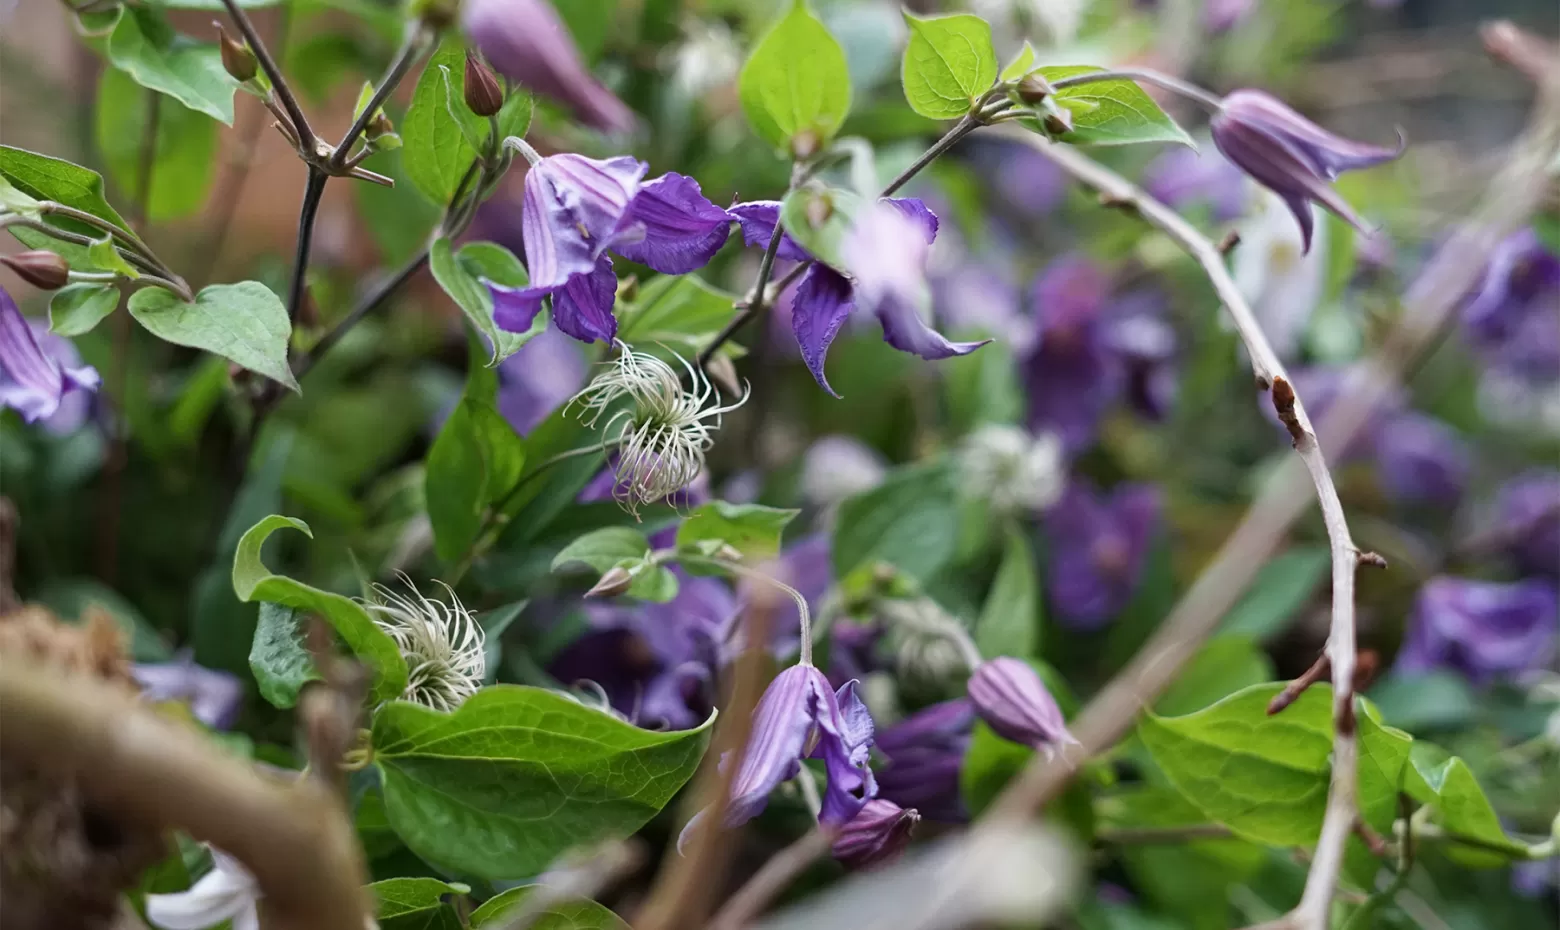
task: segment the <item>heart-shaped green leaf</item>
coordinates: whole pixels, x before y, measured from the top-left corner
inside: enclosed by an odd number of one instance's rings
[[[211,285],[200,291],[194,303],[187,303],[166,289],[151,287],[137,291],[127,302],[132,316],[151,333],[169,342],[213,352],[243,367],[270,378],[297,392],[299,387],[289,367],[287,355],[291,328],[286,309],[279,298],[260,282],[248,281],[235,284]]]

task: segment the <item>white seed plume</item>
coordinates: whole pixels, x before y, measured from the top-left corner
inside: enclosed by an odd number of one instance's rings
[[[637,517],[639,506],[664,499],[693,483],[705,469],[705,452],[713,445],[713,434],[720,428],[722,416],[745,403],[749,395],[747,390],[733,403],[722,407],[720,395],[703,372],[675,354],[690,378],[691,389],[686,389],[679,374],[668,363],[619,343],[619,355],[570,402],[582,406],[581,418],[593,428],[604,414],[609,416],[602,430],[604,445],[617,448],[613,496],[624,509]]]
[[[960,453],[961,473],[966,494],[972,497],[987,498],[998,513],[1040,510],[1056,502],[1064,491],[1065,469],[1060,440],[1048,432],[1034,438],[1018,427],[992,424],[979,428],[966,441]]]
[[[408,597],[379,584],[374,585],[375,599],[364,603],[375,621],[395,642],[408,664],[408,682],[402,698],[442,712],[452,711],[478,690],[485,678],[485,632],[448,586],[439,581],[449,596],[449,603],[423,596],[404,573],[400,578],[412,594]]]

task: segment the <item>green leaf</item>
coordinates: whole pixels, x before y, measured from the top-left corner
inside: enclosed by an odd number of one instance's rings
[[[105,234],[101,239],[95,239],[87,249],[88,259],[95,267],[110,271],[132,280],[140,277],[140,273],[116,250],[114,237],[110,234]]]
[[[128,231],[129,227],[125,221],[103,197],[103,177],[96,172],[67,161],[9,146],[0,146],[0,173],[22,193],[38,200],[51,200],[80,210]],[[58,225],[96,236],[98,231],[90,227],[62,222]]]
[[[734,504],[717,500],[700,506],[687,516],[679,527],[676,536],[676,544],[679,549],[701,549],[703,543],[727,544],[742,554],[744,563],[758,564],[779,554],[783,529],[799,514],[798,510],[774,508],[755,504]]]
[[[373,721],[374,760],[381,770],[387,813],[392,826],[412,851],[427,860],[457,871],[491,879],[511,879],[539,874],[564,850],[634,833],[669,802],[698,766],[714,716],[697,730],[666,732],[645,731],[561,695],[537,688],[498,685],[483,689],[449,715],[398,700],[383,707]]]
[[[1434,811],[1433,822],[1448,834],[1467,838],[1487,848],[1474,849],[1469,846],[1452,843],[1446,846],[1447,855],[1462,864],[1474,867],[1497,867],[1507,864],[1511,859],[1528,859],[1527,847],[1508,838],[1491,803],[1468,766],[1460,757],[1452,756],[1433,744],[1415,742],[1410,757],[1411,764],[1406,779],[1408,792],[1419,802],[1431,805]]]
[[[34,218],[38,218],[39,214],[37,200],[21,191],[9,182],[4,176],[0,174],[0,210],[20,214]]]
[[[951,119],[960,117],[971,111],[978,97],[993,86],[998,76],[997,58],[992,43],[990,26],[978,16],[967,14],[920,18],[906,12],[904,16],[911,33],[902,61],[902,81],[906,99],[917,113],[932,119]]]
[[[553,572],[574,563],[582,563],[602,574],[625,560],[639,560],[652,550],[643,533],[627,526],[613,526],[596,530],[578,537],[556,555],[550,565]]]
[[[695,275],[659,275],[640,288],[635,300],[619,306],[619,339],[632,345],[663,344],[690,356],[702,351],[732,317],[736,298],[734,294],[717,289]]]
[[[463,75],[465,50],[459,38],[449,38],[431,55],[415,88],[411,102],[400,124],[403,160],[407,176],[418,191],[441,208],[449,203],[461,180],[478,155],[478,149],[469,139],[486,141],[489,131],[488,121],[471,112],[465,105],[458,76]],[[497,117],[499,137],[524,136],[531,120],[532,100],[526,92],[517,90],[510,93]],[[447,84],[445,70],[452,76]]]
[[[68,285],[51,296],[49,307],[50,330],[59,335],[69,337],[79,336],[92,330],[97,324],[117,307],[120,295],[119,290],[112,285],[81,282]]]
[[[848,499],[840,506],[833,536],[832,557],[836,578],[842,579],[859,568],[879,561],[889,563],[925,582],[949,563],[957,548],[958,515],[949,469],[943,464],[899,469],[878,487]]]
[[[494,304],[492,295],[482,279],[507,287],[524,287],[528,282],[525,269],[507,249],[492,242],[475,242],[464,246],[458,254],[453,253],[449,238],[441,235],[430,248],[430,269],[443,290],[455,301],[478,332],[485,336],[493,348],[492,365],[510,356],[547,327],[548,315],[544,312],[538,313],[530,329],[524,333],[515,333],[499,328],[493,318]]]
[[[203,207],[215,173],[217,145],[217,124],[189,108],[166,101],[155,106],[156,126],[149,190],[145,199],[148,221],[157,222],[188,216]],[[120,191],[127,191],[139,199],[147,129],[153,115],[152,94],[118,69],[103,69],[94,108],[97,145],[109,173]]]
[[[392,878],[367,885],[376,902],[376,916],[382,930],[460,930],[462,924],[454,910],[446,904],[446,898],[470,893],[467,885],[447,883],[433,878],[418,877],[414,878]]]
[[[1191,138],[1134,81],[1119,79],[1087,83],[1057,90],[1054,100],[1072,112],[1074,124],[1072,131],[1060,137],[1062,141],[1074,144],[1112,145],[1148,142],[1171,142],[1194,146]],[[1037,69],[1050,82],[1075,75],[1105,70],[1094,66],[1054,66]]]
[[[1325,546],[1296,546],[1276,557],[1263,566],[1244,597],[1221,621],[1219,632],[1245,635],[1263,641],[1283,631],[1293,616],[1307,603],[1318,586],[1326,576],[1330,566],[1330,554]]]
[[[528,925],[534,930],[630,930],[629,925],[610,910],[594,901],[584,900],[573,900],[554,904],[543,911]],[[480,930],[489,925],[500,927],[504,925],[506,916],[540,886],[528,885],[510,889],[486,901],[470,915],[470,930]]]
[[[1017,424],[1023,419],[1027,401],[1013,349],[1005,339],[999,338],[976,352],[939,361],[938,371],[944,384],[951,423],[963,432],[988,423]],[[1000,336],[996,332],[982,331],[968,336]]]
[[[1328,789],[1332,740],[1331,688],[1315,685],[1281,713],[1269,717],[1265,707],[1283,688],[1282,684],[1251,686],[1197,713],[1179,717],[1161,717],[1149,712],[1139,724],[1137,732],[1170,782],[1212,821],[1226,825],[1239,836],[1272,846],[1308,845],[1317,839]],[[1389,829],[1395,808],[1395,796],[1409,752],[1410,736],[1380,727],[1372,717],[1368,703],[1358,716],[1360,738],[1359,803],[1366,820],[1379,829]]]
[[[201,290],[192,304],[183,302],[173,293],[160,288],[144,288],[131,295],[127,305],[132,316],[155,336],[176,344],[209,351],[222,356],[247,369],[271,378],[295,391],[299,390],[287,360],[291,324],[281,300],[260,282],[248,281],[235,284],[211,285]]]
[[[975,641],[982,655],[988,658],[1003,656],[1030,658],[1038,656],[1042,613],[1040,586],[1030,545],[1023,532],[1016,528],[1010,528],[1002,560],[975,627]]]
[[[1154,712],[1164,717],[1189,714],[1202,709],[1244,688],[1271,681],[1274,676],[1272,661],[1249,638],[1236,635],[1220,635],[1207,642],[1172,684],[1154,704]]]
[[[1006,82],[1016,80],[1032,72],[1035,68],[1037,60],[1037,55],[1031,43],[1026,39],[1018,54],[1000,73],[999,80]]]
[[[223,68],[218,47],[215,43],[198,43],[176,33],[161,14],[149,7],[127,7],[108,41],[108,57],[112,63],[144,87],[169,95],[186,106],[229,125],[233,124],[233,94],[239,85]]]
[[[805,0],[795,0],[786,14],[763,37],[746,60],[739,77],[739,96],[745,115],[759,137],[776,148],[804,156],[823,149],[839,127],[849,109],[851,93],[848,68],[842,48],[812,12]],[[816,136],[799,152],[792,140],[803,132]]]
[[[172,9],[219,11],[225,10],[224,0],[154,0],[154,5]],[[237,6],[248,9],[255,9],[279,5],[285,0],[237,0]]]
[[[350,598],[317,589],[287,577],[270,573],[261,559],[261,550],[267,538],[278,528],[293,528],[313,537],[304,521],[272,514],[259,521],[242,536],[236,549],[232,574],[233,589],[243,602],[270,602],[318,614],[328,621],[354,654],[371,669],[374,680],[371,697],[374,702],[390,700],[403,692],[407,683],[406,664],[393,640],[376,625],[362,606]]]
[[[866,201],[852,191],[808,185],[788,193],[782,202],[781,221],[786,231],[804,248],[821,261],[836,268],[842,267],[841,245]]]
[[[264,602],[260,604],[259,617],[249,656],[249,664],[262,697],[274,706],[282,709],[294,707],[303,684],[320,678],[302,641],[301,612],[280,604]]]
[[[1472,724],[1478,711],[1475,694],[1467,679],[1452,670],[1438,669],[1420,673],[1391,675],[1371,688],[1368,695],[1380,710],[1384,719],[1394,725],[1417,733],[1435,729],[1451,729]]]

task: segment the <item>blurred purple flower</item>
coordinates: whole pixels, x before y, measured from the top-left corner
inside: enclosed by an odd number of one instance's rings
[[[1202,16],[1203,27],[1210,33],[1223,33],[1237,25],[1251,13],[1257,0],[1209,0],[1203,7]]]
[[[89,402],[83,392],[96,392],[101,380],[95,368],[82,365],[74,347],[69,341],[34,326],[24,317],[10,295],[0,287],[0,409],[13,408],[29,423],[44,421],[44,428],[58,434],[73,432],[85,420]]]
[[[1560,315],[1554,311],[1560,304],[1560,257],[1544,245],[1531,227],[1510,235],[1493,253],[1480,286],[1463,308],[1462,319],[1468,338],[1489,364],[1530,382],[1551,382],[1560,377]]]
[[[887,864],[897,858],[909,844],[914,828],[921,818],[916,810],[903,808],[893,802],[879,798],[868,801],[856,816],[841,828],[834,841],[832,849],[834,857],[850,868],[861,869]]]
[[[486,282],[494,297],[494,321],[505,330],[527,332],[547,295],[552,297],[552,320],[560,330],[584,342],[614,341],[617,322],[612,312],[617,284],[608,249],[667,274],[685,273],[706,263],[726,240],[731,217],[704,198],[694,180],[672,173],[642,184],[647,165],[627,155],[600,161],[568,153],[541,158],[526,174],[522,214],[524,248],[530,280],[526,287],[512,288]]]
[[[1389,496],[1397,502],[1452,507],[1460,500],[1472,467],[1472,452],[1462,437],[1444,423],[1426,415],[1410,411],[1391,417],[1372,437],[1379,480]]]
[[[1401,672],[1412,673],[1446,667],[1460,672],[1476,683],[1486,683],[1545,666],[1554,658],[1560,620],[1557,616],[1557,595],[1551,582],[1533,579],[1514,583],[1496,583],[1438,575],[1422,587],[1395,667]]]
[[[1124,484],[1103,495],[1095,491],[1084,478],[1071,480],[1060,501],[1045,514],[1045,526],[1051,554],[1047,575],[1047,592],[1062,624],[1072,629],[1091,630],[1103,626],[1125,606],[1138,585],[1160,517],[1160,496],[1156,487],[1140,484]]]
[[[224,730],[232,726],[240,709],[244,691],[243,683],[235,676],[225,672],[205,668],[195,663],[192,654],[185,650],[173,661],[162,663],[138,663],[132,666],[132,674],[145,697],[154,702],[186,702],[196,719],[213,729]]]
[[[1026,144],[1010,140],[982,140],[977,137],[968,145],[970,162],[989,187],[994,204],[998,209],[1015,211],[1021,215],[1033,217],[1043,216],[1057,207],[1065,196],[1067,189],[1067,177],[1048,159]]]
[[[1146,168],[1143,180],[1145,190],[1156,199],[1172,207],[1182,209],[1193,203],[1207,203],[1211,208],[1214,222],[1227,222],[1241,215],[1249,202],[1249,193],[1244,173],[1215,149],[1199,151],[1184,147],[1177,147],[1161,153]]]
[[[1061,745],[1077,742],[1068,730],[1060,708],[1033,667],[1019,658],[999,657],[985,662],[975,669],[967,685],[967,692],[979,717],[1000,737],[1051,754]]]
[[[878,734],[875,746],[887,761],[878,771],[880,796],[908,808],[916,808],[929,820],[958,823],[967,821],[969,816],[960,791],[960,773],[976,716],[974,706],[967,697],[927,706]]]
[[[1032,432],[1055,432],[1071,454],[1092,444],[1101,417],[1121,395],[1124,373],[1106,338],[1105,306],[1109,295],[1109,283],[1104,270],[1087,258],[1073,253],[1056,259],[1036,278],[1031,292],[1038,335],[1024,368],[1029,404],[1029,424]]]
[[[1501,487],[1496,498],[1494,535],[1524,571],[1552,576],[1560,574],[1560,471],[1531,471],[1512,479]]]
[[[1227,96],[1210,126],[1215,145],[1226,157],[1254,179],[1283,198],[1301,228],[1304,251],[1309,251],[1314,222],[1309,203],[1316,202],[1368,235],[1369,231],[1354,210],[1329,185],[1341,172],[1371,167],[1400,157],[1405,147],[1401,141],[1396,150],[1352,141],[1322,129],[1273,96],[1256,90],[1238,90]]]
[[[731,786],[731,799],[724,821],[729,827],[745,823],[765,808],[770,793],[783,782],[796,776],[805,757],[823,758],[828,780],[818,821],[826,826],[841,827],[853,819],[877,792],[868,763],[874,730],[869,712],[857,695],[854,681],[834,692],[821,672],[810,665],[794,665],[781,672],[769,685],[754,712],[752,731]],[[683,835],[694,826],[691,820]]]
[[[991,336],[1010,346],[1013,353],[1021,356],[1031,349],[1036,338],[1034,327],[1023,311],[1020,293],[1005,265],[987,261],[966,261],[931,279],[937,317],[950,331]]]
[[[1124,387],[1127,402],[1142,415],[1153,420],[1163,419],[1169,412],[1177,391],[1177,374],[1173,364],[1177,345],[1175,331],[1163,318],[1164,296],[1156,291],[1143,290],[1130,293],[1114,301],[1104,335],[1105,343],[1125,367]]]
[[[738,220],[746,245],[766,250],[780,221],[781,201],[752,201],[733,205],[726,211]],[[776,255],[777,259],[796,262],[811,260],[812,256],[788,234],[782,234]]]
[[[626,132],[633,129],[637,120],[627,106],[590,75],[566,26],[547,0],[465,0],[461,9],[461,27],[495,70],[533,91],[568,107],[583,123],[598,129],[614,132]]]
[[[560,331],[549,328],[532,339],[498,366],[500,384],[496,399],[499,411],[523,437],[584,386],[589,367],[576,342]]]

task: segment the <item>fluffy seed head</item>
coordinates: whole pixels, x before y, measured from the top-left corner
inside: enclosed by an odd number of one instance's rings
[[[604,414],[609,418],[602,429],[604,445],[617,448],[613,497],[636,518],[639,506],[664,499],[692,484],[704,470],[706,452],[712,445],[723,415],[741,406],[749,398],[747,388],[733,404],[722,406],[720,394],[703,372],[675,354],[687,374],[692,387],[686,389],[678,372],[667,362],[619,343],[619,355],[570,402],[581,405],[581,418],[593,428]]]
[[[1020,428],[993,424],[981,427],[967,439],[960,455],[961,472],[966,493],[972,497],[988,499],[996,511],[1003,513],[1041,510],[1056,502],[1061,495],[1066,476],[1060,441],[1054,434],[1046,433],[1034,438]]]
[[[484,631],[447,584],[440,583],[448,594],[449,603],[424,597],[404,574],[400,578],[411,596],[402,595],[380,584],[374,584],[375,599],[364,603],[378,625],[394,640],[408,664],[408,682],[402,698],[444,712],[452,711],[480,688],[486,671]]]

